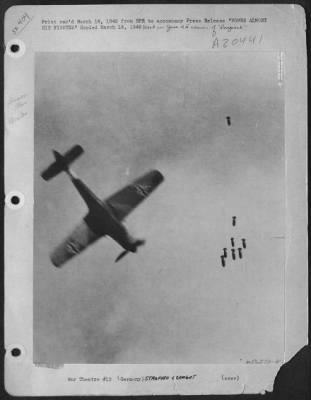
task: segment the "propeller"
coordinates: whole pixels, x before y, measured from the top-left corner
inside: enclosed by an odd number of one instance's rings
[[[117,258],[115,259],[115,263],[122,259],[124,257],[126,256],[124,255],[127,255],[129,251],[125,250],[126,251],[121,252]]]
[[[121,252],[115,260],[115,263],[119,261],[129,253],[129,250],[125,250]],[[141,246],[145,244],[145,240],[141,239],[138,239],[135,243],[136,246],[133,252],[136,252],[137,251],[137,247]]]

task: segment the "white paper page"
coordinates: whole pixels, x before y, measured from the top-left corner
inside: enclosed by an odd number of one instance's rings
[[[5,21],[5,171],[6,213],[5,218],[6,352],[5,369],[7,390],[14,395],[55,395],[212,394],[257,393],[271,389],[276,373],[307,341],[306,80],[305,16],[302,7],[287,5],[142,5],[90,6],[26,6],[9,8]],[[124,221],[117,218],[117,211],[131,206],[131,194],[105,204],[107,198],[149,171],[159,171],[165,180]],[[82,146],[84,153],[69,166],[100,200],[87,205],[66,174],[67,165],[55,162],[63,171],[46,183],[40,175],[54,160],[52,149],[63,155],[76,145]],[[133,192],[145,198],[155,181],[149,178],[132,186]],[[55,260],[72,257],[60,268],[54,268]],[[115,259],[125,250],[127,254],[115,264]],[[76,225],[80,229],[66,242]],[[81,243],[89,247],[81,252]]]

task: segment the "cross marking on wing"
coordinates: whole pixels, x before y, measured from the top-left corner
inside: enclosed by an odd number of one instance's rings
[[[147,197],[149,193],[150,189],[150,186],[144,185],[146,186],[141,185],[137,185],[139,184],[135,185],[135,189],[138,194],[143,197]]]
[[[80,247],[78,243],[73,242],[69,242],[68,241],[67,246],[68,251],[74,254],[79,254],[80,252]]]

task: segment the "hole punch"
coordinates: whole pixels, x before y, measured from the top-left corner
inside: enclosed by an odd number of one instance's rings
[[[26,46],[25,46],[24,42],[18,39],[11,39],[6,45],[6,51],[7,55],[13,58],[19,58],[23,56],[26,50]]]
[[[11,348],[11,355],[14,357],[19,357],[22,353],[20,349],[16,347],[15,346],[12,350]]]
[[[10,358],[11,360],[15,362],[19,362],[23,360],[25,356],[25,350],[23,346],[19,343],[14,343],[16,344],[11,344],[7,346],[6,351],[6,357]]]
[[[6,195],[5,202],[8,208],[9,208],[12,210],[17,210],[23,207],[24,203],[24,196],[21,192],[17,191],[11,191]]]
[[[15,195],[14,194],[11,198],[11,203],[15,205],[18,205],[20,203],[20,199],[19,196]]]
[[[17,53],[20,49],[20,46],[17,44],[12,44],[10,47],[10,51],[13,53]]]

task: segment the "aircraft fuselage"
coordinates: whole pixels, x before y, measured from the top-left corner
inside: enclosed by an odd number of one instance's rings
[[[87,224],[92,231],[97,234],[103,236],[109,236],[120,244],[124,249],[132,252],[136,252],[136,244],[137,240],[131,236],[125,226],[121,223],[113,216],[112,212],[105,203],[101,202],[97,207],[92,206],[89,212],[84,219]]]
[[[91,230],[96,234],[102,236],[109,236],[122,246],[126,250],[132,252],[137,252],[137,247],[141,241],[132,237],[124,225],[114,216],[113,212],[108,205],[97,197],[72,171],[68,169],[67,172],[72,182],[89,208],[89,213],[83,218]]]

